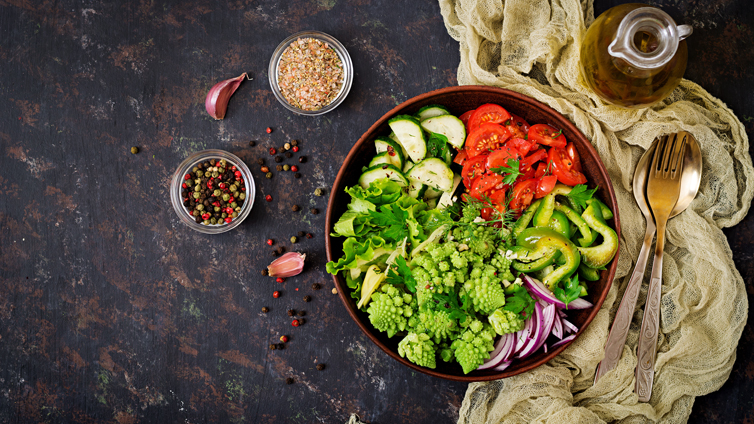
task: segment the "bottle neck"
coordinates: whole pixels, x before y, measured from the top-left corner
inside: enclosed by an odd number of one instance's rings
[[[658,8],[650,7],[642,7],[634,10],[624,17],[612,42],[607,48],[611,56],[625,60],[630,65],[640,69],[655,69],[666,65],[676,54],[680,40],[691,34],[692,28],[686,25],[678,26],[668,14]]]

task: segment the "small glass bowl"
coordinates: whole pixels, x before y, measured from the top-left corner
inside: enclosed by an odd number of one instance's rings
[[[175,211],[182,222],[194,230],[207,234],[217,234],[229,231],[237,227],[249,214],[252,208],[255,196],[255,185],[253,177],[249,169],[241,159],[230,153],[222,150],[210,149],[194,153],[186,158],[177,168],[171,180],[170,193],[171,202]],[[237,217],[230,223],[207,225],[196,223],[194,218],[188,213],[188,209],[183,204],[183,200],[181,196],[181,186],[184,180],[184,176],[195,166],[200,163],[211,159],[224,159],[242,173],[245,182],[246,192],[246,198]]]
[[[344,46],[335,38],[323,32],[311,30],[297,33],[290,36],[280,43],[274,51],[269,65],[268,72],[269,81],[272,91],[279,102],[285,107],[291,111],[300,115],[313,116],[321,115],[331,111],[341,104],[347,96],[351,88],[353,79],[353,65],[350,57]],[[278,66],[283,53],[290,44],[300,38],[313,38],[326,43],[335,50],[342,62],[343,66],[343,82],[340,91],[330,104],[320,109],[312,111],[303,110],[290,104],[283,96],[278,85]]]

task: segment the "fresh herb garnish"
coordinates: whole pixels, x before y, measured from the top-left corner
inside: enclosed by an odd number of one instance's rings
[[[394,264],[389,267],[386,274],[386,282],[392,284],[401,284],[405,285],[407,291],[411,293],[416,293],[416,281],[412,274],[411,270],[402,256],[397,256]]]
[[[449,318],[458,320],[463,323],[469,316],[473,316],[468,310],[471,305],[471,299],[467,296],[461,296],[461,300],[459,303],[459,296],[452,292],[448,294],[433,293],[432,295],[434,300],[438,302],[438,306],[445,309],[449,314]]]
[[[534,300],[526,289],[521,285],[515,285],[516,287],[513,296],[506,298],[506,302],[503,309],[511,312],[521,314],[526,318],[531,317],[534,309]]]
[[[593,189],[589,190],[586,185],[580,184],[573,187],[567,195],[570,198],[577,204],[583,208],[587,208],[587,201],[593,198],[594,193],[598,190],[598,186]]]
[[[566,310],[569,303],[577,299],[581,293],[581,287],[578,280],[578,274],[574,273],[573,277],[569,279],[564,279],[565,288],[555,287],[554,292],[555,297],[562,301],[566,304]]]
[[[387,227],[380,232],[383,238],[398,241],[402,240],[409,235],[406,223],[408,212],[402,209],[398,205],[392,204],[380,206],[380,211],[369,210],[368,213],[372,219],[372,223],[381,227]]]
[[[507,166],[502,166],[489,169],[491,171],[504,176],[503,181],[504,184],[510,185],[514,184],[517,179],[521,173],[519,169],[520,161],[518,160],[508,158],[507,162]]]

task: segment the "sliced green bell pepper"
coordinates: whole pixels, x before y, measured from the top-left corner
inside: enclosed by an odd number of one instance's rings
[[[557,252],[559,252],[565,260],[564,264],[555,268],[555,270],[547,275],[542,281],[545,284],[552,290],[560,280],[576,271],[581,261],[581,259],[576,246],[560,234],[549,228],[535,227],[523,230],[517,240],[517,245],[533,251],[538,251],[548,249],[553,249],[553,261]],[[515,270],[517,261],[513,261]]]
[[[553,211],[552,215],[550,219],[548,227],[559,233],[569,240],[571,237],[571,231],[570,222],[566,216],[561,212],[557,211]]]
[[[560,195],[568,195],[571,191],[572,187],[561,184],[556,184],[552,191],[543,198],[541,199],[541,203],[533,218],[533,226],[538,227],[546,227],[549,225],[550,219],[554,210],[555,203],[555,196]]]
[[[588,267],[583,261],[578,268],[578,272],[580,280],[593,281],[598,281],[600,277],[600,274],[598,270]]]
[[[619,244],[617,233],[605,223],[602,214],[601,209],[596,202],[592,202],[583,213],[582,217],[589,227],[599,233],[604,238],[601,245],[589,247],[579,247],[577,248],[580,253],[585,264],[592,268],[602,268],[611,261],[617,252]]]
[[[540,199],[531,204],[523,214],[519,218],[513,226],[511,231],[512,231],[513,236],[517,238],[521,232],[527,228],[539,206],[543,201]]]
[[[556,202],[555,206],[555,210],[562,213],[572,222],[577,226],[582,237],[577,240],[582,247],[590,246],[595,240],[597,234],[589,226],[586,221],[571,208],[560,203]]]
[[[594,198],[587,200],[587,204],[591,204],[591,202],[596,202],[600,209],[604,220],[607,220],[613,218],[614,214],[613,213],[610,209],[609,207],[599,200],[595,198]]]

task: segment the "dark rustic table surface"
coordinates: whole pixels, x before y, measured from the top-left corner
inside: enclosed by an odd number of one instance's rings
[[[313,196],[314,188],[329,188],[350,147],[375,120],[402,101],[430,90],[457,84],[458,44],[447,35],[435,0],[374,1],[300,0],[291,1],[171,2],[38,1],[0,0],[0,197],[0,422],[297,422],[343,423],[353,411],[372,423],[455,422],[467,386],[414,373],[383,354],[351,321],[325,272],[324,221],[327,197]],[[728,104],[754,136],[754,4],[746,0],[680,1],[658,2],[679,22],[693,25],[686,76]],[[266,76],[270,53],[288,34],[314,28],[332,34],[346,46],[355,64],[353,90],[339,109],[321,117],[301,117],[288,112],[273,98]],[[237,230],[220,235],[201,235],[179,222],[168,198],[168,182],[178,163],[193,152],[210,148],[224,149],[240,156],[252,167],[258,190],[251,214]],[[690,422],[734,423],[754,421],[754,336],[750,326],[745,329],[731,377],[721,390],[696,400]],[[281,285],[259,273],[273,259],[267,238],[288,249],[307,252],[308,270]],[[204,96],[213,83],[245,72],[253,76],[234,94],[225,121],[213,121],[204,110]],[[743,223],[726,231],[737,264],[752,294],[754,217],[750,214]],[[268,181],[255,164],[259,157],[274,164],[266,149],[297,139],[301,150],[286,162],[300,166],[301,180],[290,172],[278,172]],[[305,310],[305,325],[293,328],[287,309]],[[291,337],[284,350],[268,350],[284,334]],[[596,1],[596,15],[621,1]],[[313,234],[293,246],[288,239],[300,231]],[[302,206],[302,212],[291,212],[293,203]]]

